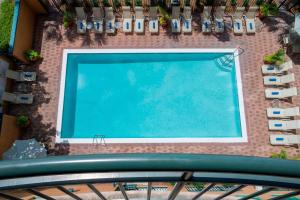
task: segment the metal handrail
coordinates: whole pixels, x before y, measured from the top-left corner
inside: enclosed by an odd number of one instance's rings
[[[117,172],[168,171],[183,171],[204,172],[233,173],[276,176],[295,178],[300,179],[300,161],[292,160],[286,160],[257,157],[238,156],[226,155],[210,155],[188,154],[99,154],[95,155],[84,155],[62,156],[56,156],[39,159],[22,160],[14,161],[0,161],[0,181],[4,179],[59,174],[79,173],[100,172]]]

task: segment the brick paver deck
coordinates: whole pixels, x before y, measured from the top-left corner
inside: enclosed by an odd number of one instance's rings
[[[263,55],[272,53],[280,48],[279,40],[282,33],[286,32],[288,27],[286,21],[293,19],[283,13],[280,18],[271,18],[264,21],[264,23],[258,22],[259,27],[259,32],[254,35],[235,36],[230,32],[219,35],[204,35],[199,30],[197,23],[197,17],[194,17],[194,24],[195,28],[192,35],[173,35],[163,30],[160,31],[159,35],[150,35],[149,31],[142,35],[126,35],[120,31],[114,36],[96,36],[92,33],[81,36],[77,35],[74,31],[66,31],[63,26],[57,23],[58,17],[40,17],[38,21],[35,44],[37,49],[41,48],[41,53],[44,59],[36,68],[38,72],[38,82],[31,87],[35,96],[35,103],[31,106],[12,106],[11,112],[15,114],[21,112],[30,114],[32,118],[32,127],[24,133],[24,138],[34,137],[41,141],[45,142],[50,152],[58,154],[124,153],[134,152],[139,153],[149,152],[164,153],[197,153],[220,154],[232,154],[262,156],[270,156],[272,152],[279,152],[282,147],[275,147],[270,145],[266,113],[266,108],[271,106],[271,101],[264,98],[264,90],[263,79],[260,66],[263,64],[262,59]],[[236,144],[192,143],[186,144],[108,144],[105,146],[89,144],[73,144],[55,145],[54,143],[57,112],[61,65],[62,59],[62,52],[64,48],[233,48],[239,46],[245,51],[240,57],[245,105],[247,129],[249,142]],[[293,85],[300,88],[300,56],[291,57],[296,65],[293,70],[297,80]],[[300,97],[298,96],[289,101],[280,103],[285,106],[300,106]],[[295,156],[299,153],[297,147],[285,148],[290,156]]]

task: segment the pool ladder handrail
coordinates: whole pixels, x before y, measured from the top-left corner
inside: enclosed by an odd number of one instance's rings
[[[95,145],[101,144],[105,146],[106,144],[105,139],[105,135],[99,134],[95,134],[93,138],[93,144],[97,144]],[[100,143],[99,144],[98,139],[100,139]]]

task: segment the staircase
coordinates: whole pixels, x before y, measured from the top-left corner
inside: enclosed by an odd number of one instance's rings
[[[233,54],[229,54],[231,55],[225,55],[215,59],[216,62],[219,67],[228,71],[231,71],[233,66],[234,66],[234,63],[232,62],[234,59],[234,58]]]

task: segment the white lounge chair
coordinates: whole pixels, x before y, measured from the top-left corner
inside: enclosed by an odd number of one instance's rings
[[[292,88],[283,89],[269,88],[265,90],[265,94],[266,98],[276,99],[280,99],[292,97],[297,95],[297,89],[296,87],[292,87]]]
[[[300,135],[281,134],[274,134],[270,135],[270,143],[273,145],[288,145],[286,146],[291,145],[300,144]]]
[[[111,7],[105,7],[105,29],[106,33],[112,34],[115,33],[115,17],[113,13],[113,8]]]
[[[271,85],[278,86],[283,85],[294,82],[295,81],[295,77],[293,73],[289,74],[281,76],[264,76],[264,85]]]
[[[130,8],[129,6],[126,6],[122,8],[123,12],[123,17],[122,15],[123,21],[123,31],[124,33],[128,33],[132,32],[132,20],[133,18],[131,13]]]
[[[300,120],[269,120],[269,130],[291,130],[300,129]]]
[[[17,81],[35,81],[36,79],[36,72],[29,72],[17,71],[9,70],[9,68],[6,72],[6,77],[12,79],[16,80]]]
[[[191,33],[192,31],[192,22],[191,7],[189,7],[185,6],[183,12],[183,24],[182,29],[183,33]]]
[[[251,7],[248,10],[247,14],[246,12],[246,20],[245,18],[246,26],[246,32],[249,34],[255,34],[256,30],[255,17],[256,19],[256,13],[258,9],[258,7]]]
[[[84,8],[82,7],[77,7],[75,8],[76,14],[76,19],[77,29],[77,33],[83,34],[86,33],[87,25],[87,21],[86,23],[87,18],[86,13],[85,15]]]
[[[283,118],[299,116],[300,114],[299,107],[293,107],[289,108],[267,108],[267,116],[270,118]]]
[[[242,7],[238,7],[235,12],[232,21],[233,19],[233,30],[234,34],[238,35],[242,35],[243,33],[243,23],[242,19],[243,15],[245,9]]]
[[[293,63],[290,59],[290,61],[288,61],[284,63],[279,66],[264,64],[266,65],[262,65],[262,73],[265,74],[280,74],[285,72],[288,71],[288,70],[293,68]]]
[[[172,12],[171,27],[172,33],[180,33],[181,29],[180,20],[180,7],[176,6],[172,7]]]
[[[102,8],[98,7],[93,7],[93,22],[95,33],[103,33],[103,25],[104,19],[103,21],[104,15],[104,13]]]
[[[216,33],[220,33],[224,32],[224,18],[223,20],[225,10],[225,6],[219,6],[216,8],[215,15],[215,20],[214,18],[215,26],[215,31]]]
[[[149,32],[152,33],[158,33],[159,31],[159,23],[157,13],[157,9],[158,11],[157,7],[150,7],[149,14]]]
[[[6,101],[17,104],[32,104],[33,102],[33,95],[31,94],[26,94],[12,93],[4,92],[2,96],[2,100],[5,101]]]
[[[145,17],[143,12],[143,8],[141,7],[135,7],[135,25],[134,29],[136,33],[143,33],[144,31],[144,21]]]
[[[211,11],[212,7],[209,7],[205,6],[202,15],[201,13],[202,28],[202,32],[205,33],[210,33],[211,31]]]

